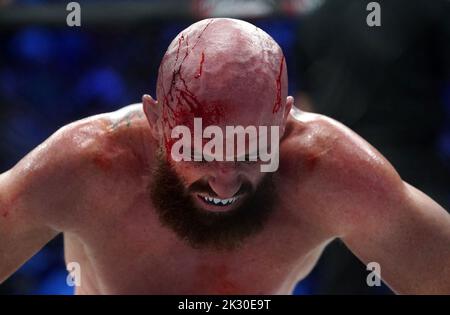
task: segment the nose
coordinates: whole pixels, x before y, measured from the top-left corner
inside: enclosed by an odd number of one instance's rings
[[[242,184],[240,173],[235,169],[227,166],[223,167],[219,166],[214,172],[209,179],[208,183],[213,191],[217,194],[218,197],[224,199],[233,197],[239,190]]]

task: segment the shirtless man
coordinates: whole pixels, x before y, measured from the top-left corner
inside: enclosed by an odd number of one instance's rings
[[[374,261],[380,264],[382,278],[397,293],[450,293],[450,217],[445,210],[423,193],[404,182],[384,157],[356,134],[332,119],[295,109],[293,97],[287,96],[287,69],[281,49],[265,32],[246,22],[230,19],[210,19],[195,23],[178,35],[170,45],[161,63],[158,75],[157,101],[145,94],[141,104],[130,105],[115,112],[93,116],[65,126],[21,160],[14,168],[0,175],[0,282],[4,280],[58,233],[64,233],[66,262],[79,262],[81,269],[81,286],[75,290],[80,294],[290,294],[295,284],[310,272],[324,248],[332,239],[339,238],[365,263]],[[203,118],[203,126],[279,126],[279,166],[275,172],[260,172],[261,161],[175,161],[171,153],[174,143],[171,132],[176,125],[192,127],[193,118]]]

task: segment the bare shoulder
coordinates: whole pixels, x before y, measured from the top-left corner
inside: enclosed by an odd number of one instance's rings
[[[101,137],[108,123],[106,118],[101,115],[97,115],[70,123],[60,128],[56,131],[46,140],[36,147],[23,158],[17,164],[11,171],[16,172],[23,172],[28,175],[40,175],[45,176],[56,171],[63,174],[66,170],[71,172],[82,165],[87,159],[90,153],[101,141]]]
[[[142,125],[144,115],[140,104],[133,104],[121,108],[115,111],[100,114],[84,118],[71,123],[58,130],[51,138],[60,141],[62,145],[68,141],[76,151],[80,148],[82,152],[90,152],[85,149],[93,149],[97,145],[112,144],[111,140],[119,141],[122,135],[136,130],[137,127]]]
[[[299,196],[301,202],[305,204],[305,195],[309,197],[311,209],[321,209],[322,218],[328,218],[331,224],[337,220],[341,222],[341,226],[349,226],[360,223],[363,218],[368,218],[368,212],[376,208],[383,210],[383,204],[404,198],[404,184],[399,175],[388,161],[371,145],[351,130],[342,124],[326,116],[305,112],[295,109],[291,114],[286,134],[280,147],[280,172],[289,178],[289,182],[295,186],[296,191],[295,196]],[[338,235],[343,231],[337,231]]]
[[[392,166],[383,156],[383,155],[361,137],[347,127],[337,121],[323,115],[305,112],[295,109],[291,113],[285,137],[283,138],[281,148],[292,152],[296,157],[295,162],[302,171],[326,171],[332,174],[336,173],[354,175],[358,174],[372,176],[378,176],[382,172],[392,173],[393,176],[398,176]]]
[[[61,154],[61,158],[75,163],[82,168],[92,170],[90,166],[101,171],[114,170],[119,170],[119,166],[126,167],[127,163],[121,164],[115,162],[134,162],[136,165],[137,159],[141,163],[148,159],[145,155],[149,153],[150,138],[148,124],[143,113],[141,104],[132,104],[115,111],[101,114],[89,117],[76,121],[61,128],[44,143],[44,147],[51,147],[54,151],[51,155],[53,159],[56,154]]]
[[[146,157],[150,149],[145,145],[146,129],[144,122],[139,119],[139,105],[129,106],[116,112],[100,114],[82,119],[69,124],[59,129],[45,141],[29,153],[8,172],[8,177],[14,179],[9,186],[13,194],[21,197],[24,203],[32,205],[33,216],[45,217],[58,231],[67,228],[67,222],[73,222],[82,218],[82,213],[92,213],[92,209],[104,209],[117,202],[123,192],[131,191],[144,186],[145,182]],[[109,204],[99,203],[107,200]]]

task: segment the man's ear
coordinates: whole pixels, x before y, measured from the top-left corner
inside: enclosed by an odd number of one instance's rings
[[[151,97],[150,95],[146,94],[142,96],[142,100],[143,108],[145,114],[150,125],[151,131],[155,139],[159,139],[160,137],[160,130],[158,126],[159,117],[159,113],[158,102]]]
[[[283,119],[283,121],[286,121],[292,108],[294,105],[294,97],[292,96],[288,96],[286,100],[286,104]]]
[[[284,133],[286,124],[291,110],[294,105],[294,99],[292,96],[288,96],[286,100],[286,103],[283,115],[283,118],[281,126],[282,126],[282,131],[281,129],[280,135],[283,135]]]

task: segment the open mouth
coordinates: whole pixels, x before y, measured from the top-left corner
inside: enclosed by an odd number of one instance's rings
[[[235,197],[224,199],[213,197],[198,195],[197,195],[200,200],[209,205],[224,207],[229,206],[235,203],[239,198],[240,197]]]

